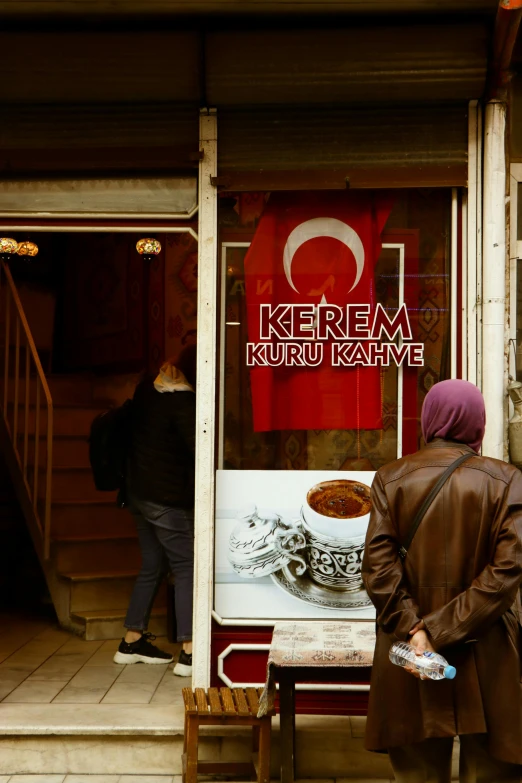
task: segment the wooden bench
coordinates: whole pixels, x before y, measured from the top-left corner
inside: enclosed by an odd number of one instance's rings
[[[252,687],[244,689],[223,687],[207,689],[197,688],[193,691],[189,688],[182,689],[185,708],[185,721],[183,767],[183,783],[197,783],[197,773],[210,775],[215,774],[223,774],[245,776],[260,783],[270,783],[271,714],[261,718],[257,717],[260,691]],[[234,762],[198,762],[199,727],[204,725],[223,726],[252,726],[252,760],[246,763]]]

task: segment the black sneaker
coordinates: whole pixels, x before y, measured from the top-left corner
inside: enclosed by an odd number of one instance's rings
[[[183,649],[180,653],[178,661],[175,666],[173,670],[173,674],[177,676],[184,677],[188,677],[192,676],[192,654],[187,654]]]
[[[173,661],[173,657],[168,653],[161,650],[150,642],[157,638],[152,633],[144,633],[137,642],[127,643],[123,638],[120,644],[118,650],[115,654],[113,659],[116,664],[133,664],[141,662],[148,664],[168,664]]]

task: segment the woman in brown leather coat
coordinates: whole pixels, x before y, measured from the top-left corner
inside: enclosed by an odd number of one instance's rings
[[[401,783],[450,783],[453,737],[460,736],[460,782],[487,781],[522,781],[522,617],[519,588],[522,580],[522,473],[508,463],[477,455],[484,433],[485,418],[483,398],[478,389],[466,381],[451,380],[434,385],[424,401],[422,423],[426,448],[378,470],[372,488],[373,507],[367,536],[363,567],[364,583],[377,612],[378,632],[372,676],[365,745],[369,750],[388,751],[397,780]],[[395,640],[410,641],[419,653],[427,649],[442,653],[458,671],[455,680],[422,681],[389,661],[389,648]],[[403,562],[397,554],[417,511],[446,468],[466,451],[473,455],[450,476],[425,515]]]

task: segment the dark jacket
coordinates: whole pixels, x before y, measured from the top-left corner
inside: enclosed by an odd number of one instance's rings
[[[137,386],[134,396],[131,421],[131,442],[127,473],[127,483],[129,495],[139,501],[147,501],[161,506],[188,509],[194,506],[195,425],[195,394],[188,391],[158,393],[154,387],[153,380],[148,378]]]
[[[496,759],[522,764],[522,708],[520,604],[519,588],[522,578],[522,474],[513,466],[491,458],[472,457],[453,473],[425,515],[403,565],[396,552],[406,536],[416,511],[447,465],[470,448],[461,444],[436,440],[419,452],[379,469],[372,486],[372,508],[363,562],[363,581],[377,611],[378,631],[372,678],[365,747],[373,751],[418,742],[430,737],[445,737],[471,733],[488,733],[489,751]],[[420,681],[388,661],[389,648],[395,640],[407,640],[410,629],[423,618],[434,646],[458,669],[454,681]]]

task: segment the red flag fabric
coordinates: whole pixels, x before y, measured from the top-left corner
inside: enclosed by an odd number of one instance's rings
[[[390,211],[391,203],[388,197],[368,191],[337,191],[331,192],[272,193],[245,258],[245,276],[249,343],[260,343],[261,305],[296,304],[334,304],[344,307],[348,304],[369,304],[372,313],[375,307],[374,267],[381,250],[380,236]],[[379,429],[382,425],[382,405],[379,367],[331,367],[331,342],[324,345],[324,361],[318,366],[252,366],[250,372],[254,427],[255,432],[275,430]]]

